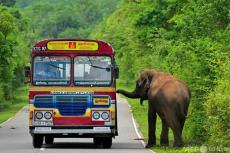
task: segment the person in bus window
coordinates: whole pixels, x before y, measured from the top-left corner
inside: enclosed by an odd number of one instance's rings
[[[54,68],[49,65],[44,65],[40,67],[38,67],[38,68],[36,72],[37,72],[36,75],[37,78],[43,79],[47,78],[48,79],[53,79],[58,78],[58,71],[57,73],[56,68]]]

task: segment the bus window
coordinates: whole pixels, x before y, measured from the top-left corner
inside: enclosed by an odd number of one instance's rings
[[[68,85],[70,82],[70,59],[69,57],[61,56],[36,56],[33,61],[33,84],[36,85]]]
[[[107,56],[76,56],[74,60],[74,79],[75,85],[109,85],[111,82],[111,71],[109,68],[111,64],[111,58]]]

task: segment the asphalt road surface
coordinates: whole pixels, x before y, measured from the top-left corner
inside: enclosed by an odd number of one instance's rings
[[[129,106],[128,105],[126,100],[118,98],[118,129],[119,135],[113,140],[113,144],[111,149],[96,148],[93,144],[93,139],[87,138],[54,138],[54,145],[43,145],[41,149],[34,149],[32,145],[32,138],[28,130],[28,108],[26,107],[21,110],[15,117],[1,125],[0,132],[0,153],[151,153],[151,150],[145,149],[141,140],[137,140],[140,138],[136,132]]]

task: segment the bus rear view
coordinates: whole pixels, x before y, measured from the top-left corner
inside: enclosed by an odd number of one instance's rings
[[[94,145],[101,145],[105,148],[110,148],[112,144],[112,138],[118,135],[117,126],[116,82],[116,78],[118,78],[119,71],[114,58],[114,50],[108,43],[96,40],[80,39],[52,39],[39,42],[33,47],[31,54],[31,68],[27,68],[27,73],[30,78],[29,99],[30,104],[29,109],[29,127],[33,140],[33,146],[36,148],[40,148],[44,142],[46,144],[54,144],[54,138],[93,138]]]

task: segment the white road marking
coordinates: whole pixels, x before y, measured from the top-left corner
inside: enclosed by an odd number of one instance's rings
[[[128,106],[129,106],[132,118],[133,125],[136,133],[138,137],[138,140],[139,138],[141,142],[144,147],[146,146],[145,141],[144,143],[144,139],[143,141],[140,133],[138,130],[137,125],[132,112],[131,106],[129,103]],[[153,153],[155,153],[153,150],[149,149],[147,149]]]
[[[139,132],[138,131],[137,126],[135,120],[133,116],[133,113],[132,116],[132,120],[136,134],[137,134],[138,138],[141,142],[144,147],[145,147],[146,144],[145,143],[142,139],[141,141],[142,138]]]
[[[10,117],[9,119],[0,124],[0,126],[2,126],[11,120],[13,117]]]

